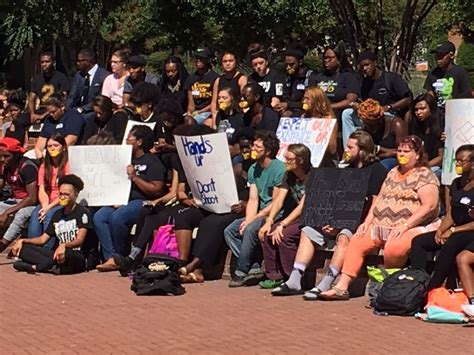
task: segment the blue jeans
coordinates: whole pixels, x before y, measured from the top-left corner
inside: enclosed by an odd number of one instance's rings
[[[235,275],[240,276],[244,276],[250,273],[257,273],[261,272],[260,260],[259,259],[260,242],[258,238],[258,232],[259,230],[265,222],[265,218],[259,218],[247,225],[242,236],[238,230],[244,218],[240,218],[228,225],[224,231],[224,235],[226,242],[234,255],[236,256],[237,260]]]
[[[62,208],[62,206],[58,205],[49,210],[46,214],[43,222],[39,222],[39,212],[42,208],[40,204],[34,208],[34,209],[31,215],[28,227],[28,238],[33,238],[41,236],[46,230],[49,225],[54,213]],[[51,250],[54,246],[55,242],[54,238],[50,238],[50,240],[43,246]]]
[[[29,219],[35,207],[33,206],[27,206],[17,211],[12,222],[11,223],[2,238],[10,242],[14,241],[16,239],[21,236],[24,227],[26,227]]]
[[[124,255],[127,243],[129,240],[129,234],[130,228],[136,223],[141,208],[143,204],[143,200],[132,200],[127,204],[116,209],[108,206],[100,208],[94,215],[93,220],[95,230],[101,246],[103,257],[107,260],[117,254]]]
[[[341,115],[342,127],[342,133],[343,147],[346,148],[349,137],[352,133],[362,126],[361,120],[358,116],[356,110],[355,112],[352,108],[348,108],[343,110]]]
[[[396,158],[392,157],[388,158],[387,158],[380,160],[380,162],[387,170],[391,170],[393,168],[398,165],[398,162]]]

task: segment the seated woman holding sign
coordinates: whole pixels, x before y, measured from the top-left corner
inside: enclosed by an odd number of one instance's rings
[[[310,87],[305,90],[302,107],[305,112],[302,117],[309,118],[332,119],[336,117],[331,107],[331,104],[323,90],[318,87]],[[338,161],[337,152],[337,137],[338,125],[336,120],[336,122],[330,136],[323,161],[321,162],[320,167],[332,167],[336,165],[331,161]]]
[[[123,254],[129,242],[129,232],[131,227],[135,224],[144,201],[147,200],[152,200],[162,195],[164,186],[165,174],[165,169],[159,158],[149,153],[149,150],[153,147],[154,137],[152,130],[148,127],[141,125],[137,125],[132,128],[127,138],[127,144],[132,145],[132,159],[131,164],[124,168],[128,176],[132,183],[128,204],[123,206],[108,206],[100,208],[95,214],[93,220],[95,229],[100,242],[103,255],[106,262],[97,266],[97,270],[102,271],[111,271],[119,269],[112,260],[114,255]]]
[[[87,269],[86,259],[82,250],[88,230],[92,228],[90,211],[88,209],[76,203],[79,192],[83,189],[84,185],[81,179],[74,175],[67,175],[59,178],[59,198],[62,208],[55,212],[48,227],[42,235],[35,238],[23,239],[19,239],[12,248],[12,253],[19,258],[13,265],[16,270],[30,273],[41,272],[52,272],[57,275],[62,274],[73,274],[83,272]],[[51,238],[54,242],[54,246],[53,250],[43,247]]]
[[[306,300],[316,300],[321,292],[329,290],[333,282],[339,274],[342,267],[346,251],[353,232],[347,229],[337,229],[328,225],[324,225],[320,229],[315,226],[303,226],[299,245],[289,279],[282,285],[276,288],[272,291],[272,295],[277,296],[285,296],[302,294],[301,280],[306,269],[311,262],[316,250],[324,245],[326,238],[336,239],[336,246],[327,273],[318,285],[311,290],[306,292],[303,297]],[[374,144],[369,134],[359,130],[350,135],[344,154],[344,162],[349,164],[347,168],[370,170],[370,176],[368,188],[362,213],[362,220],[368,211],[374,198],[378,194],[387,174],[387,170],[376,160],[374,152]]]
[[[279,124],[279,116],[271,108],[264,105],[264,89],[257,83],[252,81],[245,86],[242,91],[242,98],[239,104],[244,113],[243,119],[245,127],[250,127],[256,130],[267,130],[272,132],[276,132]]]
[[[302,212],[304,203],[305,183],[311,168],[311,152],[308,147],[302,144],[290,144],[285,154],[286,172],[281,184],[277,189],[281,190],[272,204],[270,212],[264,224],[259,230],[258,235],[262,245],[263,255],[265,266],[265,273],[268,279],[260,282],[260,287],[266,289],[272,289],[281,284],[290,275],[298,246],[301,233],[298,220]],[[282,209],[287,213],[275,223],[278,215]]]
[[[438,218],[439,208],[439,181],[427,166],[426,160],[421,140],[415,136],[409,136],[402,139],[398,145],[397,158],[399,165],[389,172],[378,195],[375,199],[364,223],[360,225],[350,243],[345,256],[340,280],[332,289],[321,293],[320,298],[327,300],[348,300],[350,296],[348,290],[349,285],[359,272],[364,262],[364,257],[372,251],[380,248],[384,248],[384,263],[386,268],[399,268],[405,266],[411,247],[411,242],[417,235],[436,230],[442,221]]]
[[[448,202],[446,215],[437,231],[433,231],[419,236],[413,240],[412,245],[410,258],[412,267],[426,270],[427,266],[427,253],[441,250],[437,258],[433,274],[428,289],[441,287],[444,281],[450,273],[456,257],[467,245],[474,241],[474,220],[471,216],[470,210],[474,204],[474,144],[467,144],[459,147],[456,151],[456,166],[455,170],[460,176],[453,181],[446,197]]]

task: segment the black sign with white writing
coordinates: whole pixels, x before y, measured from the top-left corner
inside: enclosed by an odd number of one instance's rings
[[[318,228],[328,225],[340,229],[346,228],[350,230],[355,231],[359,225],[365,202],[371,172],[366,169],[347,168],[343,169],[331,168],[318,168],[312,170],[308,179],[306,189],[305,203],[300,224],[302,226],[309,226],[314,228]]]

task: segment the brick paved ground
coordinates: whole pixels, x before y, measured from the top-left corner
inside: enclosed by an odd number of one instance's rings
[[[474,328],[465,326],[425,324],[412,318],[377,317],[364,307],[366,300],[361,298],[342,303],[304,302],[298,297],[272,298],[268,292],[256,288],[228,289],[226,280],[187,286],[187,294],[180,297],[137,297],[129,289],[130,281],[115,274],[99,274],[95,272],[75,276],[29,275],[14,272],[3,256],[0,257],[0,354],[15,353],[158,353],[314,353],[318,354],[335,353],[448,353],[473,353]]]

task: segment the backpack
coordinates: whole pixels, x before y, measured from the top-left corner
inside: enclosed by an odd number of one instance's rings
[[[147,295],[181,295],[185,293],[185,289],[181,285],[181,280],[179,274],[177,272],[180,266],[180,261],[173,257],[161,254],[149,254],[143,261],[140,267],[134,272],[131,288],[138,296]]]
[[[411,316],[421,310],[425,302],[428,284],[430,277],[424,270],[418,269],[404,269],[394,273],[386,278],[380,290],[374,303],[374,310],[378,313],[385,313],[390,315]]]

